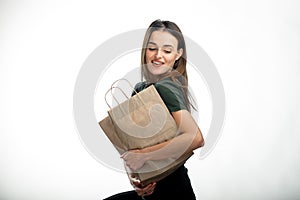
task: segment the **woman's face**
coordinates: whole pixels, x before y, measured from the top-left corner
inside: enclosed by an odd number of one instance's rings
[[[178,42],[176,38],[171,34],[169,32],[163,31],[159,31],[159,30],[152,33],[147,46],[146,53],[146,58],[147,68],[150,73],[155,76],[158,75],[164,74],[171,71],[176,60],[179,59],[182,54],[182,49],[177,50],[178,48]]]

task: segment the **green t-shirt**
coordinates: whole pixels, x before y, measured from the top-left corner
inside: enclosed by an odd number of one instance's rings
[[[164,79],[157,81],[159,82],[154,83],[154,85],[157,91],[161,97],[169,111],[169,112],[173,112],[181,110],[188,110],[186,104],[186,103],[182,89],[179,84],[171,80],[171,78],[164,78]],[[151,85],[152,84],[148,84],[145,82],[140,82],[135,85],[135,92],[139,92]],[[136,93],[134,92],[131,94],[133,95]]]

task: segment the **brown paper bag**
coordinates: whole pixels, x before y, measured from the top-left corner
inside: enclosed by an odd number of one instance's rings
[[[108,116],[99,122],[100,125],[106,135],[121,155],[128,150],[143,148],[157,144],[171,139],[177,135],[177,131],[178,129],[176,123],[153,85],[152,85],[145,89],[108,111]],[[145,163],[143,167],[136,172],[132,172],[126,165],[125,168],[128,174],[129,178],[140,181],[142,186],[154,181],[158,181],[165,177],[174,171],[188,159],[193,153],[182,156],[176,160],[169,159],[156,161],[149,161]]]

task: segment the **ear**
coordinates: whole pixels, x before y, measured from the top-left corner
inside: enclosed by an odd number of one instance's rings
[[[176,60],[177,60],[181,57],[183,53],[183,49],[181,48],[177,51]]]

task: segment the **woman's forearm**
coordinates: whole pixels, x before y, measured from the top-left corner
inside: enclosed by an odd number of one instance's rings
[[[146,161],[149,160],[161,160],[169,158],[176,159],[185,154],[189,153],[198,148],[204,145],[204,141],[200,130],[198,129],[192,133],[183,133],[172,139],[168,141],[152,146],[142,149],[141,152],[145,154],[145,157]]]
[[[132,150],[125,153],[121,156],[125,161],[127,166],[134,170],[141,168],[145,162],[152,160],[161,160],[170,159],[175,160],[184,154],[189,154],[194,150],[204,145],[204,140],[201,132],[197,125],[188,111],[177,111],[179,112],[172,113],[175,121],[178,127],[178,130],[181,134],[165,142],[138,150]]]

